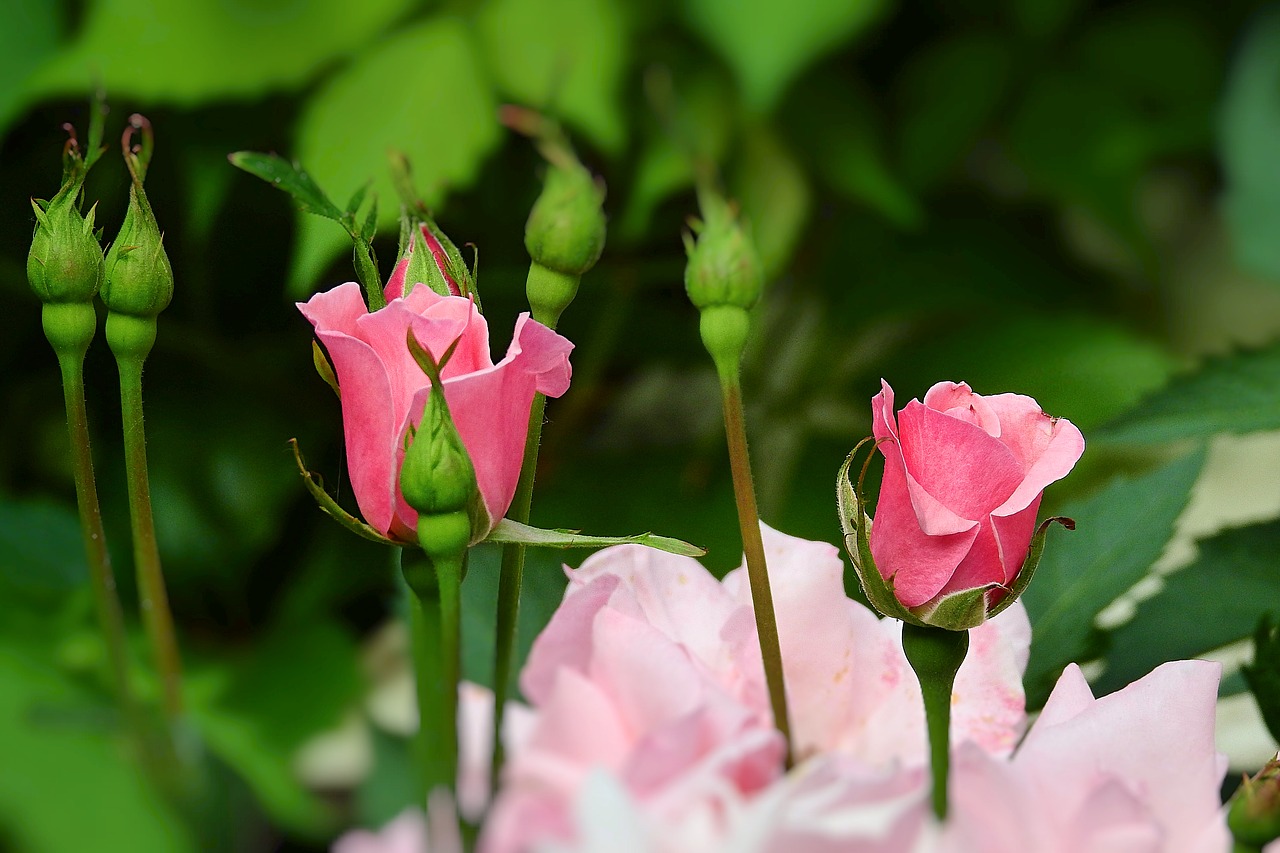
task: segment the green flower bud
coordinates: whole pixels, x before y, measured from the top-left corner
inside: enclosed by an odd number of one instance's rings
[[[525,245],[532,260],[537,264],[564,275],[581,276],[595,265],[602,253],[606,237],[606,221],[602,206],[605,194],[603,186],[569,153],[551,164],[546,177],[544,188],[534,205],[526,224]]]
[[[738,220],[734,209],[721,198],[705,193],[701,201],[703,222],[695,227],[697,234],[696,243],[687,239],[686,246],[689,257],[685,273],[685,286],[690,299],[698,309],[727,305],[749,310],[759,299],[763,290],[763,267],[753,243]]]
[[[28,280],[34,292],[45,303],[91,303],[102,285],[104,265],[102,249],[94,233],[95,208],[90,208],[87,216],[82,216],[75,201],[80,189],[77,182],[65,187],[50,202],[32,201],[37,223],[26,265]]]
[[[480,496],[473,465],[453,422],[442,392],[437,386],[429,393],[420,423],[409,438],[400,474],[400,489],[407,503],[419,513],[418,528],[420,542],[428,554],[459,553],[470,544],[477,530],[482,535],[488,531],[487,517]],[[466,524],[454,519],[449,521],[449,516],[460,516]]]
[[[1238,843],[1260,847],[1280,838],[1280,755],[1267,764],[1255,777],[1246,779],[1231,800],[1227,820],[1230,830]]]
[[[128,208],[120,232],[106,254],[104,279],[100,296],[110,312],[140,318],[154,318],[167,307],[172,298],[174,285],[172,270],[163,246],[163,237],[145,192],[143,185],[153,146],[153,138],[149,122],[135,113],[122,139],[125,160],[132,178]],[[140,146],[131,149],[130,142],[134,130],[141,130],[143,140]]]
[[[389,299],[408,294],[414,285],[423,283],[442,296],[469,296],[475,292],[474,278],[457,248],[432,220],[414,218],[405,223],[407,230],[401,232],[408,240],[401,250],[400,258],[387,288]]]
[[[141,318],[154,318],[170,304],[174,287],[173,273],[163,245],[163,238],[140,181],[136,181],[130,191],[129,206],[119,234],[108,251],[105,260],[105,275],[100,296],[110,312]]]

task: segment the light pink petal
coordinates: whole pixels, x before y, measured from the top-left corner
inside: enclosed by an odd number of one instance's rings
[[[881,379],[882,391],[873,397],[871,402],[873,418],[873,435],[875,439],[897,438],[896,417],[894,411],[894,391],[885,379]]]
[[[593,628],[593,654],[588,676],[613,698],[620,715],[630,730],[640,732],[652,730],[692,711],[701,703],[710,684],[685,651],[642,620],[628,616],[612,608],[605,608],[598,613]]]
[[[1094,788],[1071,820],[1070,825],[1064,834],[1070,843],[1064,846],[1066,850],[1086,850],[1101,853],[1162,853],[1164,834],[1143,802],[1120,781],[1112,778]]]
[[[1222,771],[1214,744],[1214,722],[1220,664],[1201,661],[1181,661],[1162,665],[1146,677],[1114,693],[1087,704],[1075,670],[1063,674],[1069,681],[1060,698],[1054,691],[1061,705],[1051,710],[1049,704],[1013,760],[1048,796],[1053,795],[1065,807],[1080,808],[1100,777],[1110,776],[1122,781],[1131,792],[1142,798],[1177,850],[1188,849],[1209,825],[1220,819],[1218,792]]]
[[[634,742],[634,736],[618,713],[618,706],[601,686],[578,671],[566,668],[558,671],[555,685],[528,739],[525,748],[510,765],[512,774],[539,777],[545,781],[561,777],[567,785],[576,785],[585,771],[593,766],[617,767],[626,759]],[[555,772],[547,772],[552,767],[561,768]]]
[[[1026,445],[1044,445],[1040,456],[1031,460],[1021,484],[993,514],[1001,516],[1013,515],[1030,505],[1048,485],[1066,476],[1084,452],[1084,439],[1077,426],[1064,419],[1055,419],[1041,413],[1027,418],[1020,431],[1013,424],[1006,429],[1005,440],[1009,441],[1011,435],[1022,435]]]
[[[1023,471],[1008,449],[978,426],[946,415],[913,400],[900,412],[898,417],[899,439],[906,470],[926,492],[948,509],[965,519],[981,519],[1003,504],[1023,480]]]
[[[957,675],[953,689],[951,730],[953,743],[974,742],[991,754],[1001,756],[1010,754],[1022,735],[1026,718],[1022,679],[1028,659],[1032,633],[1026,609],[1017,601],[1002,613],[970,631],[970,649]]]
[[[984,586],[993,583],[1004,583],[1006,579],[999,548],[992,526],[988,523],[979,526],[978,531],[969,550],[937,596],[941,597]]]
[[[458,724],[459,728],[459,752],[457,785],[458,809],[470,820],[479,821],[489,800],[494,698],[492,690],[469,682],[461,682],[459,686]]]
[[[426,818],[419,809],[407,809],[378,832],[355,830],[344,835],[336,841],[332,849],[333,853],[425,853],[435,853],[434,848],[429,849],[427,845],[428,831]],[[439,853],[452,853],[452,851],[439,851]]]
[[[364,316],[358,284],[348,283],[314,297],[298,308],[315,326],[317,335],[325,346],[339,380],[343,401],[342,409],[348,471],[360,510],[366,522],[381,533],[405,537],[409,534],[403,526],[397,528],[394,522],[394,502],[397,491],[394,449],[397,438],[396,404],[386,371],[377,351],[354,335],[357,321]]]
[[[670,639],[679,644],[713,670],[719,670],[726,666],[726,650],[720,636],[725,623],[739,605],[718,581],[696,560],[637,545],[629,545],[601,550],[587,559],[572,575],[578,583],[585,583],[605,575],[618,576],[624,589],[630,593],[644,619]]]
[[[1010,516],[992,515],[989,520],[999,547],[999,558],[1003,568],[1005,586],[1011,585],[1023,566],[1030,548],[1030,544],[1037,527],[1037,516],[1041,497],[1038,495],[1022,510]],[[994,597],[991,602],[999,601],[999,597]]]
[[[567,388],[570,374],[568,356],[573,344],[522,314],[516,325],[515,336],[505,357],[496,366],[444,380],[445,396],[456,427],[472,462],[491,525],[495,525],[504,517],[514,495],[522,464],[530,411],[535,390],[556,397]],[[417,423],[430,388],[423,388],[413,399],[410,410],[413,423]],[[398,512],[410,526],[416,523],[416,513],[398,496]],[[428,288],[416,288],[413,293],[432,293]],[[397,457],[397,469],[403,457],[402,448]],[[459,298],[434,295],[437,300]]]
[[[936,849],[945,853],[1051,853],[1057,849],[1055,827],[1033,809],[1033,800],[1024,783],[1009,764],[988,754],[973,743],[960,744],[953,753],[949,796],[950,812]]]
[[[930,388],[923,400],[925,406],[944,413],[953,418],[977,425],[994,438],[1001,438],[1001,421],[985,398],[974,393],[966,383],[940,382]]]
[[[605,607],[620,582],[617,577],[608,575],[595,578],[584,585],[571,583],[564,600],[542,632],[535,639],[520,677],[521,692],[531,702],[538,705],[548,702],[555,684],[558,670],[564,667],[585,673],[589,665],[592,651],[591,638],[596,615]]]
[[[979,524],[971,520],[964,529],[945,535],[930,535],[921,528],[919,517],[910,497],[907,476],[900,456],[893,445],[883,444],[886,458],[883,480],[870,536],[870,546],[877,568],[884,577],[894,579],[896,596],[906,607],[914,607],[929,601],[942,589],[971,547],[978,532]]]

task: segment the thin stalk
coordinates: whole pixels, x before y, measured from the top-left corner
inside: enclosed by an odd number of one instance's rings
[[[134,557],[140,608],[162,686],[163,706],[171,723],[182,714],[181,677],[181,662],[156,539],[149,486],[142,398],[142,358],[117,354],[120,382],[124,443]]]
[[[774,721],[786,744],[786,766],[792,766],[793,752],[779,638],[768,575],[750,462],[739,378],[735,370],[720,370],[724,419],[736,503],[765,674]]]
[[[421,551],[402,551],[401,570],[409,591],[408,598],[419,717],[419,727],[415,748],[424,795],[442,786],[453,792],[456,784],[458,755],[457,701],[460,672],[460,588],[465,556],[461,554],[456,561],[430,560]]]
[[[929,743],[933,810],[939,820],[945,820],[948,812],[949,744],[952,692],[956,674],[967,653],[969,641],[968,631],[955,631],[904,623],[902,638],[904,652],[919,681],[922,691]]]
[[[138,717],[128,678],[128,663],[123,615],[107,550],[98,499],[89,438],[83,379],[83,355],[59,351],[58,358],[61,371],[72,456],[73,471],[80,522],[98,619],[106,645],[112,681],[117,700],[127,723],[134,725]]]
[[[509,685],[514,667],[515,647],[526,546],[510,542],[504,546],[501,561],[495,630],[494,705],[493,744],[490,786],[496,791],[500,772],[505,757],[502,739],[502,730]],[[520,477],[507,517],[521,523],[528,524],[546,406],[546,396],[538,392],[534,398],[531,409]],[[533,318],[554,331],[561,314],[550,306],[536,303],[533,307]],[[547,275],[548,271],[535,263],[530,266],[530,278]],[[570,278],[574,278],[571,289],[576,289],[576,277],[561,276],[568,287]]]

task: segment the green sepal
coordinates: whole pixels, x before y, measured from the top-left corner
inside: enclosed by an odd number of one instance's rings
[[[994,583],[939,597],[911,609],[912,613],[930,627],[954,631],[966,631],[983,623],[988,616],[986,603],[987,595],[990,591],[1000,588],[999,584]]]
[[[341,393],[335,372],[328,358],[317,341],[313,339],[312,344],[314,367],[321,378],[334,392],[341,400]]]
[[[594,548],[625,544],[638,544],[669,553],[691,557],[705,556],[706,550],[698,546],[677,539],[646,533],[618,537],[584,535],[575,530],[559,529],[540,529],[504,517],[483,541],[498,543],[509,543],[530,546],[566,549],[573,548]]]
[[[346,214],[350,216],[355,216],[363,205],[371,185],[372,181],[367,181],[355,190],[346,207]]]
[[[304,485],[319,507],[323,511],[348,530],[367,540],[386,545],[398,545],[402,544],[383,535],[364,522],[346,512],[324,489],[321,478],[307,469],[296,439],[290,439],[289,443],[292,449],[297,467],[303,479]]]
[[[869,545],[871,520],[866,514],[862,494],[862,487],[867,468],[874,455],[874,448],[863,465],[856,490],[849,479],[849,470],[858,452],[868,443],[876,444],[874,439],[866,438],[859,442],[846,458],[838,473],[837,484],[837,503],[846,549],[849,554],[862,589],[869,602],[883,615],[922,627],[928,627],[926,623],[899,602],[894,592],[894,582],[892,578],[885,580],[875,565]]]
[[[1048,530],[1055,522],[1070,530],[1075,530],[1075,522],[1072,518],[1055,516],[1045,520],[1040,524],[1032,538],[1027,556],[1007,595],[988,610],[987,617],[992,617],[1002,612],[1020,597],[1030,582],[1044,552]]]

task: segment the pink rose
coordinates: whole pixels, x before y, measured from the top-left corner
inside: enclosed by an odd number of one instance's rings
[[[514,495],[522,463],[530,410],[535,391],[557,398],[567,389],[571,373],[568,357],[572,343],[524,314],[519,315],[507,354],[496,366],[491,360],[487,323],[469,298],[439,295],[423,284],[404,292],[408,258],[401,261],[386,287],[387,306],[370,314],[357,284],[348,282],[297,305],[326,347],[336,373],[341,394],[348,469],[359,507],[368,525],[393,538],[414,542],[417,515],[399,492],[399,472],[403,461],[405,432],[420,418],[430,383],[406,348],[406,330],[412,328],[417,339],[438,359],[456,339],[461,341],[442,373],[446,402],[472,462],[491,528],[503,517]]]
[[[893,591],[902,606],[931,611],[949,596],[986,588],[988,607],[996,603],[1017,577],[1029,550],[1043,489],[1067,474],[1082,454],[1085,440],[1071,422],[1046,415],[1032,398],[1014,393],[983,397],[962,383],[940,382],[928,390],[923,403],[912,399],[895,418],[893,390],[882,380],[882,392],[872,399],[873,431],[887,462],[870,537],[870,548],[881,577],[893,580]]]

